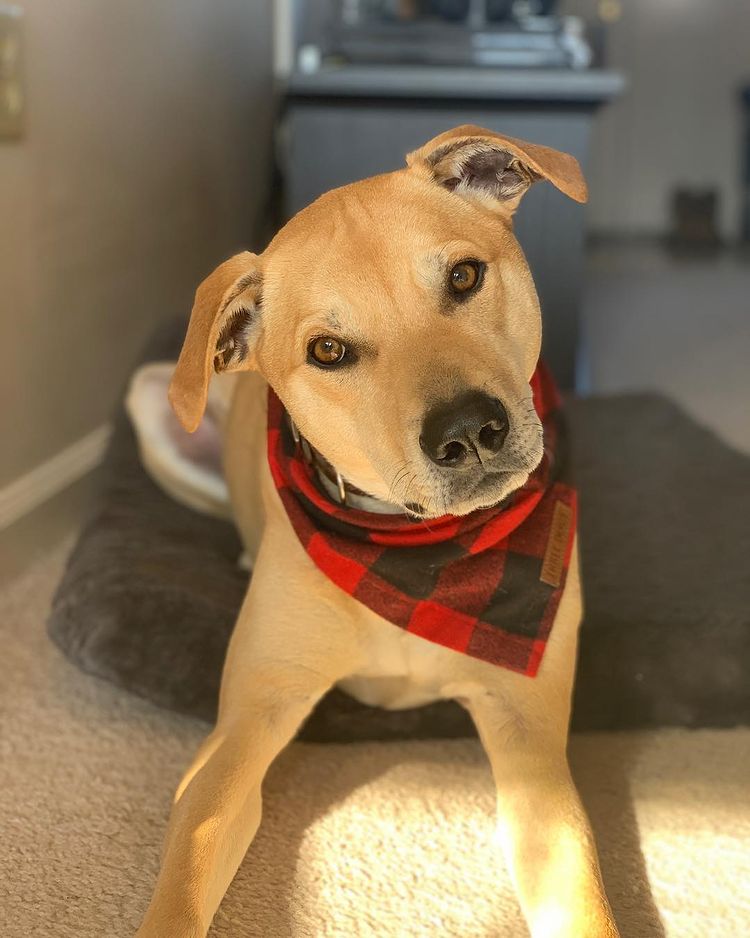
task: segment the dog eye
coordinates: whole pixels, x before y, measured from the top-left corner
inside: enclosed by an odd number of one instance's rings
[[[308,359],[317,365],[327,367],[333,366],[342,363],[347,356],[348,352],[346,347],[342,342],[335,338],[326,336],[321,336],[311,341],[308,346]]]
[[[449,277],[449,286],[452,293],[458,296],[466,295],[478,287],[481,283],[484,266],[478,262],[473,260],[466,260],[458,263],[451,269]]]

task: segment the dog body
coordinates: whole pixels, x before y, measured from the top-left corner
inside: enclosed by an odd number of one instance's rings
[[[276,556],[280,558],[292,557],[286,576],[297,581],[302,568],[312,576],[307,589],[334,588],[330,600],[339,619],[342,600],[348,601],[347,614],[362,651],[360,661],[352,661],[346,675],[335,683],[349,694],[367,705],[396,709],[420,706],[442,698],[468,700],[491,685],[508,684],[504,693],[529,720],[533,712],[545,705],[537,697],[545,683],[452,651],[391,625],[360,603],[345,595],[322,575],[299,543],[284,511],[278,511],[278,496],[269,471],[266,455],[266,386],[256,373],[238,376],[226,433],[225,469],[236,512],[235,516],[250,562],[255,566],[269,515],[284,533],[284,545]],[[565,593],[545,655],[547,663],[562,654],[563,658],[543,675],[565,682],[553,690],[552,708],[556,711],[566,704],[559,717],[567,725],[577,631],[580,617],[577,559],[575,554]],[[300,623],[284,621],[282,639],[293,650]],[[321,596],[315,603],[316,608],[324,608]],[[327,635],[331,625],[323,626]],[[573,642],[572,658],[568,653]]]
[[[267,382],[273,387],[305,439],[364,506],[375,512],[406,512],[425,522],[446,514],[461,516],[500,502],[524,484],[542,457],[541,424],[532,410],[529,383],[540,349],[540,314],[533,283],[511,227],[511,215],[528,184],[543,177],[582,202],[586,189],[572,158],[470,126],[437,137],[410,157],[410,168],[330,192],[290,221],[260,258],[245,253],[223,264],[200,288],[171,391],[173,406],[188,430],[200,422],[211,371],[240,371],[225,431],[225,466],[235,517],[254,571],[227,653],[216,724],[177,791],[155,894],[138,935],[142,938],[202,938],[261,820],[261,782],[268,767],[321,697],[335,684],[365,703],[399,709],[450,697],[468,707],[488,755],[498,790],[498,833],[533,938],[612,938],[617,932],[604,894],[591,831],[569,773],[565,751],[581,604],[575,548],[540,670],[533,678],[427,641],[388,622],[325,577],[301,544],[277,491],[267,457]],[[321,472],[320,485],[333,490],[336,484]]]

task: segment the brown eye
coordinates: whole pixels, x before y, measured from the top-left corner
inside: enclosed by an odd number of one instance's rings
[[[481,279],[482,265],[475,261],[462,261],[455,265],[450,272],[449,285],[452,292],[459,295],[468,293],[478,286]]]
[[[343,361],[347,354],[347,350],[345,345],[337,339],[330,337],[323,336],[316,339],[312,340],[308,348],[308,356],[317,364],[325,366],[337,365]]]

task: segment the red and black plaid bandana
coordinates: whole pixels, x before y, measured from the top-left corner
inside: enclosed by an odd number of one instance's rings
[[[537,673],[562,594],[575,532],[576,491],[561,479],[559,396],[548,370],[540,363],[531,381],[535,408],[544,426],[545,452],[542,462],[523,487],[501,505],[459,517],[448,515],[422,523],[401,514],[386,515],[353,509],[334,502],[317,482],[316,475],[296,446],[282,403],[270,388],[268,395],[268,457],[273,479],[294,530],[311,559],[336,585],[395,626],[452,649],[533,677]]]

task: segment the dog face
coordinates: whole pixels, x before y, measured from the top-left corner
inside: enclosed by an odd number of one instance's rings
[[[494,503],[523,482],[541,458],[541,428],[531,406],[528,382],[538,357],[540,340],[539,310],[531,278],[515,239],[497,215],[406,173],[388,175],[330,193],[289,225],[270,254],[264,274],[263,311],[269,318],[256,350],[258,366],[282,399],[304,435],[349,480],[365,491],[425,516],[467,512],[481,504]]]
[[[259,369],[282,400],[304,436],[351,484],[423,517],[465,513],[498,502],[525,482],[542,457],[542,430],[532,404],[529,382],[539,355],[541,332],[538,300],[526,262],[512,231],[512,214],[527,187],[541,177],[582,202],[586,189],[576,161],[568,156],[469,126],[445,133],[408,157],[408,168],[331,191],[294,217],[260,256],[241,254],[222,265],[198,290],[190,326],[171,389],[171,402],[189,430],[199,423],[211,371]]]

